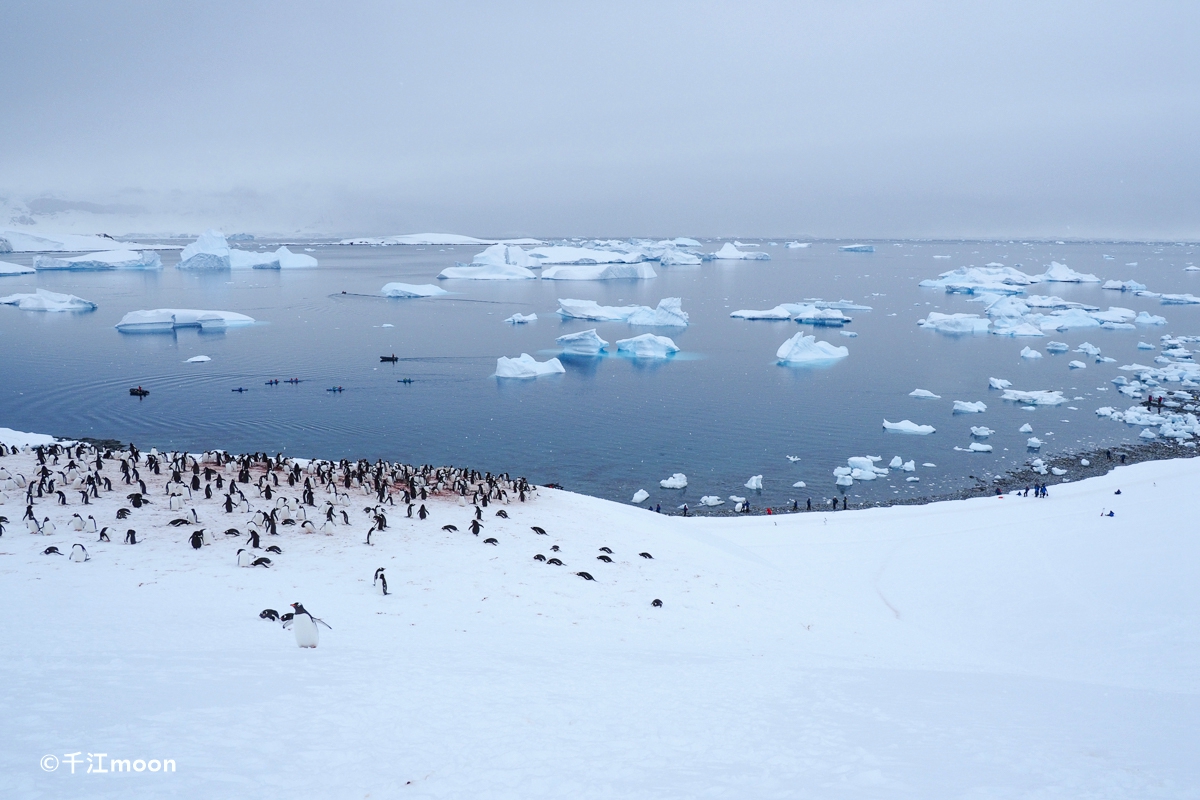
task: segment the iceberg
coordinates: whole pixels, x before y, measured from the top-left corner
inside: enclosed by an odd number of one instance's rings
[[[1108,280],[1102,285],[1101,289],[1111,290],[1135,292],[1145,291],[1147,287],[1144,285],[1132,280],[1122,282],[1114,280]]]
[[[1077,360],[1073,360],[1069,362],[1069,369],[1085,369],[1086,365],[1082,362]]]
[[[671,477],[660,481],[660,487],[667,489],[682,489],[687,487],[687,479],[685,474],[681,473],[674,473]]]
[[[676,247],[683,248],[685,247],[698,248],[702,246],[698,240],[685,237],[677,237],[675,238],[658,242],[659,245],[665,247]]]
[[[638,358],[667,358],[680,350],[670,338],[647,333],[627,339],[623,339],[616,342],[618,352],[623,352]]]
[[[942,288],[948,293],[983,294],[1024,294],[1026,286],[1041,282],[1043,277],[1030,275],[1011,267],[990,266],[988,267],[962,267],[940,274],[937,279],[929,279],[921,281],[919,286],[926,288]]]
[[[593,300],[560,299],[558,312],[563,318],[573,318],[594,321],[624,321],[632,325],[667,327],[687,327],[689,320],[688,314],[681,309],[681,298],[662,298],[655,310],[645,306],[628,306],[618,307],[600,306]]]
[[[668,249],[660,256],[659,261],[662,266],[697,266],[702,263],[702,259],[699,255],[676,249]]]
[[[515,324],[524,324],[537,320],[537,315],[535,314],[524,315],[517,313],[504,320],[506,323]]]
[[[917,435],[926,435],[934,433],[936,429],[932,426],[928,425],[920,425],[906,419],[899,422],[890,422],[885,419],[883,422],[883,428],[888,431],[897,433]]]
[[[989,378],[989,388],[992,389],[1001,390],[1006,389],[1012,386],[1011,381],[995,378]]]
[[[972,426],[970,430],[973,436],[984,438],[988,437],[996,431],[985,426]]]
[[[201,363],[211,361],[210,357],[206,355],[198,355],[186,359],[185,363]]]
[[[534,262],[524,250],[519,246],[503,244],[494,244],[473,257],[472,266],[514,266],[526,268],[534,266]]]
[[[986,332],[991,324],[990,320],[980,318],[978,315],[961,313],[946,314],[938,312],[930,312],[926,318],[918,321],[920,327],[946,333],[957,334]]]
[[[571,280],[588,281],[630,279],[651,279],[657,277],[657,273],[646,263],[634,264],[590,264],[546,267],[541,274],[542,280]]]
[[[791,319],[791,312],[784,305],[779,305],[772,309],[764,310],[738,310],[730,313],[730,317],[751,320],[784,320]]]
[[[24,266],[9,262],[0,261],[0,277],[2,277],[35,273],[34,268]]]
[[[1040,449],[1043,443],[1041,440],[1036,437],[1029,437],[1027,440],[1027,448],[1035,450]]]
[[[1064,342],[1051,341],[1046,344],[1046,348],[1047,352],[1055,353],[1066,352],[1070,347]]]
[[[318,260],[314,257],[301,253],[292,253],[286,246],[282,246],[276,250],[274,254],[281,269],[311,268],[318,266]]]
[[[910,395],[908,396],[923,399],[941,399],[941,396],[935,394],[930,391],[923,389],[916,389],[908,394]]]
[[[702,505],[710,507],[724,504],[725,501],[718,496],[701,496],[700,502]]]
[[[997,321],[991,333],[995,335],[1014,337],[1040,337],[1046,334],[1039,328],[1030,323],[1022,322],[1018,320],[1003,319]]]
[[[202,330],[222,330],[227,327],[249,325],[255,322],[254,318],[235,312],[188,309],[155,309],[128,312],[115,326],[118,331],[129,333],[144,333],[169,332],[181,327],[198,327]]]
[[[635,504],[640,504],[649,498],[649,494],[645,489],[640,489],[632,496],[631,502]]]
[[[779,307],[791,312],[797,323],[839,327],[851,322],[852,318],[845,316],[840,309],[822,308],[815,304],[783,304]]]
[[[770,260],[769,254],[761,252],[746,252],[738,250],[736,246],[732,243],[727,242],[715,253],[713,253],[711,257],[716,260]]]
[[[1136,324],[1163,325],[1167,324],[1167,321],[1164,317],[1156,315],[1151,315],[1145,311],[1140,311],[1134,321]]]
[[[0,304],[13,305],[22,310],[56,312],[90,311],[96,308],[96,304],[73,295],[53,292],[39,288],[34,293],[20,294],[15,294],[0,298]]]
[[[898,469],[902,468],[903,464],[903,459],[899,456],[895,456],[889,464],[889,469]]]
[[[527,268],[513,265],[500,265],[468,266],[464,265],[445,268],[437,277],[441,279],[484,280],[521,280],[536,279],[537,275]]]
[[[986,411],[987,407],[985,403],[981,402],[956,401],[953,406],[953,413],[981,413]]]
[[[588,265],[617,264],[632,264],[646,260],[645,253],[639,249],[635,248],[629,250],[601,249],[567,246],[551,246],[532,249],[527,253],[531,264],[550,265]],[[630,275],[624,277],[655,277],[651,275]]]
[[[1144,342],[1138,342],[1136,346],[1138,350],[1155,350],[1157,346]]]
[[[1029,423],[1025,423],[1019,428],[1019,432],[1024,433],[1033,433],[1033,428]]]
[[[1088,342],[1084,342],[1077,348],[1075,352],[1080,352],[1094,357],[1099,356],[1101,352],[1100,348],[1097,347]]]
[[[842,252],[851,252],[872,253],[876,251],[873,245],[861,244],[853,244],[849,245],[841,246],[838,249]]]
[[[155,252],[142,252],[126,249],[108,250],[89,254],[65,258],[42,255],[35,256],[34,268],[39,271],[69,270],[74,271],[102,271],[122,269],[162,269],[161,257]]]
[[[813,335],[806,335],[800,331],[783,343],[777,350],[777,358],[780,363],[793,364],[811,364],[831,362],[848,356],[849,352],[847,347],[833,345],[825,341],[817,341]]]
[[[378,246],[401,245],[452,246],[463,245],[484,245],[505,244],[530,246],[545,244],[540,240],[528,238],[504,239],[482,239],[464,235],[440,233],[417,233],[419,234],[398,235],[386,237],[364,237],[340,240],[339,245],[374,245]]]
[[[108,236],[102,235],[51,234],[37,235],[23,231],[0,230],[0,252],[32,252],[36,253],[55,252],[86,252],[106,250],[130,250],[130,243],[118,241]],[[137,245],[138,248],[146,249],[146,245]],[[161,249],[175,249],[169,246]]]
[[[1001,399],[1032,405],[1059,405],[1067,401],[1061,391],[1049,391],[1045,390],[1027,391],[1022,391],[1011,389],[1006,389]]]
[[[279,261],[274,253],[264,252],[251,252],[231,248],[229,251],[230,269],[269,269],[276,270],[281,268]]]
[[[556,338],[556,343],[564,349],[564,354],[583,355],[597,355],[607,346],[608,342],[599,337],[595,329],[590,329],[585,331],[564,335]]]
[[[791,241],[786,243],[786,247],[790,249],[798,249],[807,248],[811,246],[811,242],[805,242]]]
[[[1056,261],[1052,261],[1051,265],[1043,275],[1044,280],[1050,282],[1072,282],[1076,283],[1085,282],[1100,282],[1100,279],[1094,275],[1079,273]]]
[[[210,229],[199,236],[197,240],[185,246],[181,252],[181,260],[177,265],[177,269],[202,271],[225,270],[231,269],[231,250],[226,242],[224,235],[218,231]]]
[[[1159,301],[1163,304],[1200,304],[1200,298],[1188,293],[1184,294],[1162,294]]]
[[[379,292],[384,296],[390,298],[409,298],[430,297],[447,294],[447,291],[434,285],[415,285],[397,282],[391,282],[384,285]]]
[[[527,353],[522,353],[518,358],[498,357],[495,377],[525,379],[564,373],[565,369],[557,358],[552,358],[545,362],[539,362]]]
[[[761,491],[763,487],[762,482],[762,475],[756,475],[749,478],[744,485],[746,489]]]
[[[1020,353],[1021,357],[1029,359],[1039,359],[1043,357],[1041,353],[1027,346]]]
[[[972,452],[987,453],[993,451],[993,446],[976,442],[972,442],[967,449]]]

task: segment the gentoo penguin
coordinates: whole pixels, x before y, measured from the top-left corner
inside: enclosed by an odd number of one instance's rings
[[[41,526],[41,533],[44,535],[53,535],[56,531],[56,525],[47,517],[45,517]]]
[[[654,599],[652,602],[652,607],[662,607],[663,605],[662,601],[659,599]]]
[[[98,525],[93,516],[89,515],[87,519],[86,530],[89,532],[94,533],[98,532]]]
[[[84,520],[80,515],[76,513],[72,517],[68,525],[69,528],[74,531],[82,531],[85,526]]]
[[[451,524],[448,524],[444,526],[443,525],[442,530],[448,532],[457,532],[457,527]]]
[[[473,519],[469,526],[470,531],[475,535],[478,536],[479,532],[483,527],[482,523],[477,519]]]
[[[255,559],[254,555],[250,551],[243,549],[239,549],[237,553],[237,562],[239,567],[252,567]]]
[[[41,534],[41,528],[35,518],[26,518],[26,526],[29,533],[34,534]]]
[[[59,551],[57,547],[52,546],[45,549],[42,554],[47,555],[64,555]]]
[[[602,547],[598,549],[600,551],[610,555],[612,555],[613,551],[610,548],[606,547]]]
[[[537,554],[534,556],[534,560],[536,560],[544,562],[546,561],[546,557],[541,554]]]
[[[545,562],[549,565],[556,565],[560,566],[564,564],[560,559],[556,558],[550,558]]]
[[[386,578],[384,574],[384,568],[382,567],[376,570],[374,575],[373,586],[377,587],[382,595],[384,596],[388,595],[387,584]]]
[[[85,547],[82,544],[76,543],[72,547],[70,557],[70,561],[82,563],[91,559],[87,552]]]
[[[418,510],[418,517],[422,520],[426,519],[430,513],[425,508],[424,504],[421,504]]]
[[[136,531],[133,529],[128,529],[124,540],[126,544],[136,545],[137,541],[136,536]]]
[[[261,548],[259,533],[254,529],[250,527],[248,541],[252,548],[257,549]]]
[[[261,566],[267,568],[271,567],[272,562],[270,558],[264,557],[255,559],[250,566]]]
[[[532,526],[531,528],[536,534],[541,535],[548,535],[544,529],[540,527],[536,526]]]
[[[266,552],[277,554],[282,554],[282,550],[277,546],[270,546],[265,548]]]
[[[194,524],[199,522],[198,518],[198,514],[195,508],[193,507],[188,509],[191,519]]]
[[[120,508],[116,513],[116,518],[119,520],[123,520],[127,518],[130,514],[130,510],[125,508]]]
[[[507,519],[508,517],[506,510],[501,509],[496,512],[496,516]]]
[[[494,546],[498,546],[498,541],[494,538],[489,537],[482,542],[485,544],[490,544]]]
[[[192,533],[189,538],[189,542],[193,549],[199,550],[204,546],[204,536],[203,531],[198,530]]]
[[[597,560],[600,560],[606,563],[613,563],[612,559],[608,556],[604,555],[597,556]]]
[[[276,610],[267,608],[260,612],[260,619],[267,619],[273,621],[279,621],[279,615]]]
[[[366,535],[366,545],[373,545],[371,538],[372,534],[376,531],[376,527],[371,527],[368,531]]]
[[[305,520],[301,525],[301,532],[311,534],[316,532],[316,527],[311,521]]]
[[[479,506],[475,506],[474,515],[475,513],[475,519],[479,520],[482,519],[482,510]]]
[[[107,533],[108,528],[104,526],[99,532],[99,537],[98,541],[103,542],[110,542],[110,539]]]
[[[293,603],[291,607],[295,608],[293,618],[284,623],[284,627],[291,627],[294,632],[297,644],[300,648],[315,648],[319,641],[319,631],[318,624],[323,625],[331,629],[324,621],[314,617],[299,603]]]
[[[593,581],[595,580],[593,576],[586,572],[577,572],[576,575],[588,581]]]
[[[554,552],[559,552],[559,548],[560,549],[558,545],[552,545],[550,549]]]
[[[414,510],[414,505],[410,502],[407,507],[407,517],[412,518]]]
[[[647,552],[643,552],[639,553],[639,557],[640,556],[647,559],[653,559],[653,556]]]

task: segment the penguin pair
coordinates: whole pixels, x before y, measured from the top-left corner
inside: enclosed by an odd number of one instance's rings
[[[374,576],[373,585],[383,597],[389,594],[387,587],[387,583],[383,567],[376,569]]]

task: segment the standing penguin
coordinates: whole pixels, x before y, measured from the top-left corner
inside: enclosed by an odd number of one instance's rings
[[[299,603],[293,603],[294,614],[291,619],[285,622],[283,626],[293,628],[297,644],[300,648],[314,648],[318,645],[319,639],[318,623],[330,629],[332,628],[324,621],[314,617]]]
[[[244,549],[239,549],[237,553],[237,562],[239,567],[252,567],[255,559],[254,553]]]
[[[372,586],[376,586],[379,590],[381,595],[388,596],[387,583],[384,573],[384,567],[376,569]]]
[[[204,543],[204,536],[203,531],[196,531],[191,534],[189,541],[193,549],[201,549]]]
[[[83,563],[91,559],[87,552],[85,547],[82,544],[76,543],[73,546],[69,557],[71,561]]]

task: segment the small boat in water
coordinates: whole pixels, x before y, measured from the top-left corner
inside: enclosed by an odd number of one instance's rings
[[[148,396],[150,392],[139,386],[138,387],[129,389],[129,394],[140,398]]]
[[[394,363],[398,362],[398,357],[394,354],[390,356],[380,356],[380,361],[383,362]]]

